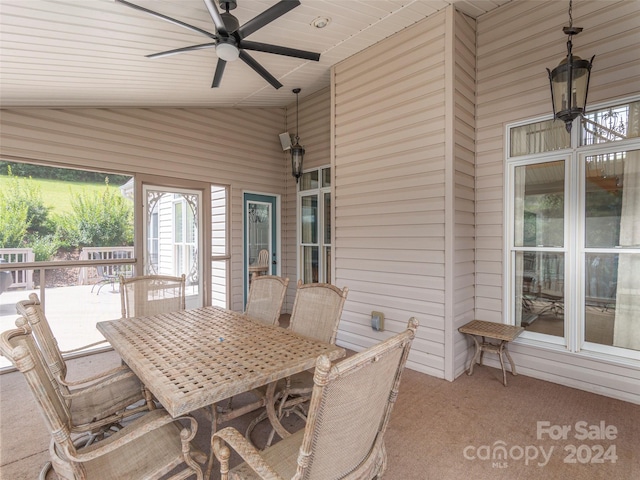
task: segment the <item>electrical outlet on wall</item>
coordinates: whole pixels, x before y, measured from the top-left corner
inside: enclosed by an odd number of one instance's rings
[[[372,329],[376,330],[377,331],[384,331],[384,313],[376,311],[372,311],[371,316],[371,323]]]

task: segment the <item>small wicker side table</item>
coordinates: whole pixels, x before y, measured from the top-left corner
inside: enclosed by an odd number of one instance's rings
[[[482,366],[483,353],[486,351],[498,354],[503,374],[503,383],[506,388],[507,385],[506,372],[504,363],[503,352],[509,361],[513,376],[517,375],[515,365],[508,351],[507,346],[508,342],[513,340],[524,331],[523,327],[501,324],[495,322],[491,322],[478,320],[474,320],[457,329],[461,333],[466,334],[473,338],[475,345],[475,353],[468,371],[468,375],[472,375],[474,367],[477,361]],[[491,343],[485,340],[485,338],[499,340],[500,344]],[[476,337],[481,337],[481,341]]]

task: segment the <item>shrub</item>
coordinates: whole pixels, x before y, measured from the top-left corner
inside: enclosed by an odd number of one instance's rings
[[[39,187],[29,178],[23,178],[14,176],[10,167],[7,168],[8,174],[10,181],[0,193],[0,202],[3,203],[0,215],[12,215],[17,213],[21,215],[22,209],[26,207],[27,211],[26,220],[21,216],[12,220],[4,220],[15,222],[20,221],[25,228],[27,233],[42,235],[47,235],[53,233],[54,228],[49,218],[50,207],[45,206],[41,194]],[[24,238],[20,238],[17,245],[14,247],[20,246],[20,242]],[[10,210],[11,214],[7,213]]]
[[[28,247],[32,248],[35,257],[35,261],[48,261],[56,254],[60,246],[60,244],[53,235],[41,236],[36,234],[28,239],[27,244]]]
[[[18,248],[23,246],[23,239],[27,233],[28,221],[28,209],[27,205],[13,201],[5,195],[5,191],[0,191],[0,248]]]
[[[131,201],[124,198],[117,189],[110,189],[107,185],[102,193],[88,193],[84,191],[73,196],[71,200],[72,212],[60,217],[58,234],[63,244],[81,247],[86,246],[120,246],[133,244],[133,209]]]

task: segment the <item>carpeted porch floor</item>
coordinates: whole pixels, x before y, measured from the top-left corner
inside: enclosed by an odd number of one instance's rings
[[[398,399],[386,437],[388,468],[384,478],[389,480],[508,479],[583,479],[630,480],[640,478],[640,406],[523,376],[508,376],[509,387],[502,387],[500,370],[485,366],[476,368],[473,376],[463,375],[452,383],[410,370],[405,370]],[[0,374],[0,480],[36,479],[40,468],[47,459],[49,437],[21,373]],[[70,371],[82,371],[83,376],[118,363],[118,358],[113,351],[70,361]],[[202,413],[195,413],[200,423],[197,445],[208,452],[209,427]],[[231,423],[242,431],[257,411]],[[563,427],[568,430],[565,436],[550,438]],[[266,434],[266,428],[258,433],[258,440]]]

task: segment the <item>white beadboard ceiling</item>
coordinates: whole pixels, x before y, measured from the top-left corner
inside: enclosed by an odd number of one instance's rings
[[[227,64],[220,88],[211,89],[211,85],[217,61],[215,50],[211,48],[155,59],[148,59],[144,55],[212,41],[205,36],[109,0],[0,0],[0,107],[11,107],[263,107],[286,106],[294,100],[293,88],[301,87],[301,98],[329,85],[329,72],[332,65],[453,4],[461,11],[475,18],[512,0],[302,0],[300,5],[249,36],[247,40],[284,46],[321,53],[320,61],[316,62],[260,52],[249,52],[255,59],[282,83],[283,87],[277,90],[240,60]],[[129,0],[134,3],[213,33],[215,28],[203,0]],[[278,0],[237,0],[238,6],[232,13],[241,25],[275,4]],[[316,17],[329,17],[331,22],[323,30],[310,26]]]

